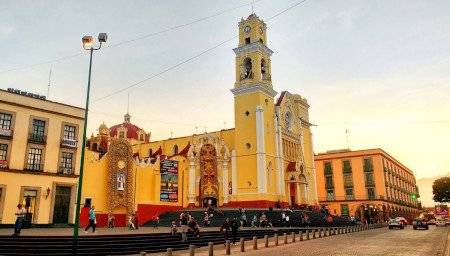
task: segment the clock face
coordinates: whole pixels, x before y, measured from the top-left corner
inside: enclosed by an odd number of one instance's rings
[[[123,169],[125,166],[125,162],[123,160],[119,160],[121,161],[118,161],[117,165],[119,169]]]
[[[248,34],[251,30],[251,26],[249,25],[248,25],[244,27],[244,33]]]
[[[263,32],[264,32],[262,27],[259,27],[259,32],[262,36]]]

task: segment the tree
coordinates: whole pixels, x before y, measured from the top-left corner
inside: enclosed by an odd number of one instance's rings
[[[444,177],[435,180],[432,187],[433,189],[433,197],[434,201],[442,203],[450,202],[450,177]]]

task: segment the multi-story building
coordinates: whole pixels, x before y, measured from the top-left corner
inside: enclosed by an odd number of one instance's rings
[[[23,91],[12,89],[0,90],[0,224],[13,224],[16,218],[17,204],[22,204],[28,211],[26,222],[34,224],[73,223],[74,219],[76,193],[78,178],[78,172],[81,156],[80,146],[78,142],[82,137],[82,131],[84,120],[84,109],[46,100],[45,97]]]
[[[360,220],[374,218],[386,219],[400,216],[411,219],[419,214],[418,189],[413,172],[401,163],[381,149],[369,149],[356,151],[344,150],[337,150],[319,154],[315,156],[315,163],[317,170],[317,183],[318,195],[320,204],[328,207],[331,214],[335,214],[345,216],[354,216]]]

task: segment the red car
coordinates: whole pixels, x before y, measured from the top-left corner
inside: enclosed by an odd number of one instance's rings
[[[403,217],[399,217],[395,218],[396,220],[402,222],[404,225],[405,226],[409,225],[408,224],[408,220]]]

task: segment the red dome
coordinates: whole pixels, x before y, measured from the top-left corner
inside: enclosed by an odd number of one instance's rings
[[[135,125],[130,123],[130,115],[127,113],[125,116],[125,118],[124,123],[115,125],[110,128],[110,136],[115,138],[118,133],[118,128],[123,126],[127,131],[127,136],[126,134],[127,139],[134,139],[139,140],[138,133],[139,130],[143,130],[141,128]],[[148,142],[149,138],[149,135],[144,133],[144,141]]]

